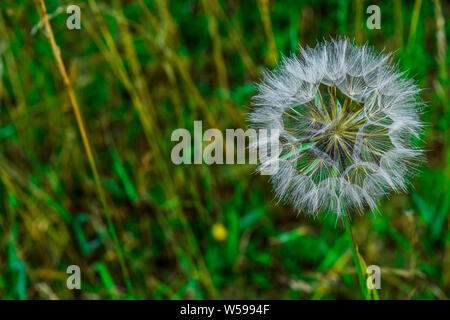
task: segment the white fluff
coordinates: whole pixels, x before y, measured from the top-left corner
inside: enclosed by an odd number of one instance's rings
[[[392,64],[391,55],[377,53],[367,45],[359,47],[346,38],[321,42],[314,48],[300,48],[299,54],[283,60],[276,71],[265,71],[263,80],[258,86],[258,92],[253,98],[254,107],[248,118],[252,128],[263,129],[279,128],[282,150],[279,156],[279,171],[270,177],[277,199],[291,203],[296,210],[313,216],[325,211],[340,216],[348,212],[362,212],[367,207],[375,211],[378,199],[392,191],[405,191],[409,179],[415,173],[414,169],[421,158],[422,150],[414,146],[411,137],[419,137],[423,126],[419,116],[423,104],[419,98],[419,90],[412,80],[404,79],[397,66]],[[260,168],[267,167],[268,163],[262,162]]]

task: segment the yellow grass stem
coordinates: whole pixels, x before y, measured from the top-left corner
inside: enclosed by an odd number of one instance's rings
[[[355,22],[354,20],[355,26],[355,35],[356,41],[360,44],[362,44],[364,40],[364,34],[365,36],[364,30],[363,13],[364,11],[363,0],[355,0]]]
[[[397,47],[399,48],[403,47],[403,27],[402,4],[402,0],[394,0],[394,5],[395,25],[395,36],[397,43]]]
[[[106,46],[94,31],[93,26],[88,22],[84,23],[93,38],[110,64],[113,70],[129,93],[134,106],[139,115],[145,136],[149,146],[153,153],[155,158],[163,158],[161,148],[158,142],[160,141],[157,125],[157,120],[154,109],[155,109],[150,96],[143,85],[139,90],[135,85],[127,71],[122,57],[112,36],[100,12],[100,9],[95,0],[89,0],[89,4],[92,9],[101,32],[105,40]],[[174,50],[171,50],[169,46],[164,46],[164,50],[169,63],[175,64],[182,77],[185,81],[206,115],[209,124],[214,127],[218,126],[208,110],[206,103],[198,90],[187,69]],[[193,257],[197,262],[200,271],[198,273],[202,282],[208,290],[212,298],[217,297],[217,293],[205,264],[196,244],[193,247],[196,252]],[[176,189],[170,181],[171,175],[168,165],[164,162],[159,162],[158,167],[153,170],[159,174],[166,195],[169,200],[177,197]],[[174,211],[183,224],[188,233],[193,237],[193,233],[180,205],[177,203]],[[161,15],[165,18],[165,24],[174,27],[175,25],[172,20],[164,2],[158,0],[158,6],[161,11]],[[145,4],[141,2],[144,12],[157,30],[161,31],[151,12],[146,8]],[[138,59],[135,55],[134,49],[127,49],[126,55],[133,65],[133,60]],[[132,67],[133,76],[139,76],[140,72],[139,68]],[[130,40],[125,39],[125,45],[131,45]],[[166,218],[158,216],[162,223]],[[147,104],[142,103],[144,98],[147,103]],[[177,244],[180,248],[184,244]],[[175,241],[175,236],[170,238]],[[126,38],[126,30],[123,30]]]
[[[62,59],[60,50],[56,43],[52,28],[49,21],[47,10],[44,0],[39,0],[43,15],[45,25],[49,35],[49,39],[56,62],[59,72],[61,75],[68,92],[69,97],[74,113],[91,169],[94,177],[96,188],[106,216],[109,233],[113,241],[115,249],[129,294],[134,295],[131,281],[120,244],[116,232],[113,222],[111,213],[107,203],[105,194],[103,190],[95,162],[93,153],[90,146],[89,141],[75,94]]]
[[[227,15],[221,6],[218,0],[210,0],[210,2],[215,14],[217,15],[219,19],[225,23],[227,28],[229,32],[230,39],[241,57],[244,64],[252,79],[256,79],[259,75],[258,69],[248,51],[242,40],[242,36],[240,34],[236,29],[231,23]]]
[[[408,51],[409,49],[410,51],[413,46],[414,41],[418,23],[419,19],[422,2],[422,0],[416,0],[415,2],[413,11],[411,19],[411,23],[408,41]]]
[[[271,66],[274,66],[277,62],[278,58],[278,54],[274,37],[273,33],[271,20],[270,15],[269,0],[258,0],[257,2],[265,32],[268,43],[267,63]]]

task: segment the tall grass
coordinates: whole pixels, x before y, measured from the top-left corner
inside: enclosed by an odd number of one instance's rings
[[[370,30],[365,26],[367,1],[250,1],[80,0],[82,29],[67,30],[65,7],[72,2],[52,0],[5,0],[0,3],[0,298],[20,298],[111,299],[252,298],[298,299],[363,298],[344,228],[328,215],[315,220],[294,213],[290,207],[275,203],[266,177],[253,175],[253,165],[173,165],[170,159],[172,130],[180,127],[193,131],[193,120],[203,120],[203,128],[245,128],[254,82],[260,79],[263,67],[272,67],[299,44],[313,46],[319,38],[343,34],[368,42],[380,50],[394,51],[402,68],[407,69],[424,89],[423,98],[429,105],[423,116],[429,125],[423,138],[428,160],[407,195],[393,194],[379,205],[382,215],[369,214],[352,219],[352,231],[365,265],[378,264],[382,271],[382,289],[377,292],[381,298],[446,299],[450,293],[449,250],[450,175],[448,54],[447,50],[449,5],[443,1],[389,1],[377,4],[381,7],[381,30]],[[81,266],[82,290],[73,291],[66,289],[66,267],[72,264]]]

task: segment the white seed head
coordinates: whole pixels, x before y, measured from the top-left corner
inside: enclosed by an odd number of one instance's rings
[[[333,213],[340,217],[344,212],[362,212],[366,206],[375,211],[378,199],[392,191],[405,191],[407,184],[422,156],[422,150],[414,145],[423,128],[419,115],[424,104],[420,101],[418,88],[413,80],[405,79],[392,60],[391,55],[379,54],[367,45],[357,46],[346,38],[321,42],[314,48],[300,48],[299,54],[283,60],[277,70],[265,72],[263,81],[258,86],[258,92],[253,98],[254,107],[249,116],[251,127],[259,129],[280,128],[281,152],[278,156],[280,170],[270,177],[277,198],[290,203],[299,211],[314,215],[324,212]],[[262,161],[260,168],[268,166]]]

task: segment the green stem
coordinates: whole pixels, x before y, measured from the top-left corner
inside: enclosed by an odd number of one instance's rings
[[[347,233],[348,236],[351,244],[351,249],[355,265],[357,270],[358,276],[359,281],[362,293],[366,300],[371,300],[371,297],[368,291],[366,284],[362,266],[361,261],[359,257],[358,247],[354,239],[348,214],[344,211],[344,220]]]

